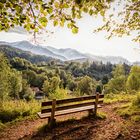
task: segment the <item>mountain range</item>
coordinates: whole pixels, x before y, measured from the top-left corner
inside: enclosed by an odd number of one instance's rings
[[[7,45],[13,48],[19,49],[20,50],[29,52],[35,55],[42,55],[47,58],[47,57],[50,58],[58,59],[62,61],[71,61],[84,62],[88,60],[88,61],[93,62],[91,61],[100,62],[105,63],[109,62],[113,64],[123,64],[121,63],[131,64],[128,60],[122,57],[108,56],[97,56],[90,54],[85,54],[78,51],[74,49],[69,48],[63,49],[57,49],[53,47],[49,46],[47,46],[35,45],[27,41],[21,41],[19,42],[15,42],[11,43],[5,42],[0,42],[0,45]]]

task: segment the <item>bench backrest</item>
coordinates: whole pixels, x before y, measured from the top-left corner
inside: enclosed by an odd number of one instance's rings
[[[50,101],[44,102],[42,102],[41,107],[41,113],[46,113],[51,112],[69,109],[73,109],[78,107],[82,107],[91,105],[95,105],[97,108],[97,104],[99,104],[103,103],[103,101],[104,95],[100,94],[96,94],[96,95],[85,96],[73,98],[71,98],[59,100],[54,99]]]

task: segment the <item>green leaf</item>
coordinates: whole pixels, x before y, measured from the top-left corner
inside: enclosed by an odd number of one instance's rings
[[[58,2],[54,2],[56,3],[54,4],[56,8],[59,8],[59,3]]]
[[[69,6],[66,2],[65,4],[63,4],[64,9],[65,8],[69,8]]]
[[[103,10],[101,11],[100,12],[101,16],[104,16],[105,15],[105,11]]]
[[[21,8],[18,4],[17,6],[16,4],[15,9],[18,13],[21,13],[22,11],[22,6]]]
[[[78,33],[78,28],[77,27],[73,27],[72,30],[73,35],[74,34]]]
[[[39,21],[42,26],[45,27],[47,26],[48,21],[46,17],[43,17],[39,18]]]
[[[86,7],[84,7],[83,10],[86,14],[88,12],[88,8]]]
[[[56,20],[54,20],[53,25],[56,26],[58,25],[58,21]]]
[[[47,10],[47,11],[50,15],[53,11],[53,8],[52,7],[48,7]]]
[[[60,23],[61,28],[62,27],[64,27],[64,22],[62,20]]]
[[[71,28],[71,23],[68,23],[67,26],[69,28]]]
[[[35,28],[35,30],[33,31],[38,32],[39,30],[39,28]]]
[[[45,17],[40,17],[39,20],[39,22],[47,22],[47,18]]]
[[[90,16],[91,15],[93,15],[93,10],[91,8],[89,11]]]

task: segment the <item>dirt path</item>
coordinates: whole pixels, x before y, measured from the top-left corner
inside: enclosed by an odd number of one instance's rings
[[[125,120],[123,120],[120,116],[115,113],[114,108],[121,105],[117,103],[118,104],[104,105],[103,108],[99,110],[104,113],[107,114],[107,118],[104,120],[96,120],[87,118],[74,121],[69,121],[61,123],[54,129],[50,131],[39,133],[37,128],[43,125],[48,121],[46,120],[39,120],[41,119],[33,120],[28,120],[21,122],[18,123],[5,129],[4,131],[0,133],[0,140],[19,140],[17,139],[24,140],[32,139],[35,140],[121,140],[125,139],[122,135],[123,127],[121,127],[125,124]],[[81,112],[83,113],[78,113],[71,115],[62,116],[57,118],[58,121],[63,121],[68,119],[69,118],[74,118],[78,119],[88,114],[85,112]],[[133,136],[132,139],[134,138]]]

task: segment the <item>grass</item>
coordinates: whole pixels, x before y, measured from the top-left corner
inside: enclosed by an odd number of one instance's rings
[[[122,102],[129,102],[135,99],[133,98],[136,98],[136,94],[129,94],[123,93],[117,94],[109,93],[111,94],[106,94],[104,99],[104,103],[111,104],[111,103]]]
[[[106,119],[107,117],[107,115],[103,112],[98,112],[97,114],[97,118],[100,119]]]
[[[1,123],[3,123],[19,120],[25,117],[30,116],[36,115],[36,114],[40,109],[40,104],[39,102],[34,100],[29,102],[24,101],[22,100],[18,100],[14,101],[10,100],[11,101],[4,101],[2,105],[1,107],[0,105],[0,119]]]
[[[0,131],[6,127],[5,124],[4,125],[1,121],[0,123]]]
[[[121,116],[127,119],[127,118],[130,119],[135,122],[139,122],[140,120],[140,93],[138,93],[132,101],[131,99],[131,102],[124,105],[117,109],[117,113]]]

